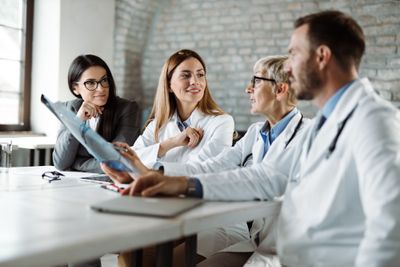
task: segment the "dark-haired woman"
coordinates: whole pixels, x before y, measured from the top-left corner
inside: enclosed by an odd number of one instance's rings
[[[69,69],[68,76],[68,81],[69,89],[76,99],[66,102],[66,106],[74,112],[78,118],[86,122],[89,127],[96,131],[104,138],[110,142],[118,141],[127,143],[132,145],[138,136],[140,131],[139,118],[139,108],[136,102],[127,100],[116,96],[116,89],[112,73],[107,65],[100,57],[93,55],[81,55],[74,59]],[[102,173],[102,171],[98,163],[64,126],[61,126],[58,136],[53,155],[53,161],[56,168],[60,170],[72,170]]]

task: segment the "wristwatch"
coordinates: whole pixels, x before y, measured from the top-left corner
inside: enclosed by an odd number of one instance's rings
[[[188,185],[186,193],[187,196],[196,196],[196,183],[197,185],[196,179],[192,178],[188,178],[187,181],[187,185]]]

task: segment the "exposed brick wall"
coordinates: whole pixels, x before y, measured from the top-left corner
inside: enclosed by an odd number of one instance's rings
[[[159,0],[133,1],[127,0],[117,0],[116,5],[114,41],[115,41],[114,50],[114,67],[112,71],[117,84],[117,90],[119,95],[130,99],[135,99],[142,103],[143,100],[143,89],[141,67],[143,63],[143,52],[151,37],[151,29],[154,17],[158,7]]]
[[[215,99],[226,111],[234,116],[237,129],[242,130],[248,128],[249,124],[261,118],[250,115],[248,98],[243,91],[252,74],[252,67],[256,60],[267,55],[286,53],[294,19],[302,15],[324,9],[333,8],[352,14],[363,28],[367,37],[367,52],[361,67],[361,75],[369,77],[383,97],[400,105],[400,1],[379,1],[373,0],[307,1],[237,0],[222,1],[210,0],[162,0],[138,1],[116,0],[116,27],[115,66],[114,70],[122,95],[129,97],[139,96],[142,103],[145,107],[151,106],[161,67],[167,57],[178,49],[185,48],[196,50],[204,59],[208,69],[207,76],[210,88]],[[306,116],[313,116],[316,109],[308,102],[304,102],[299,104]]]

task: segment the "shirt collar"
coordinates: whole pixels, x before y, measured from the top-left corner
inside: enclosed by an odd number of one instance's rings
[[[352,84],[355,80],[354,80],[350,82],[341,87],[330,99],[326,102],[321,111],[322,115],[327,119],[331,114],[342,96],[346,91]]]
[[[192,125],[192,121],[191,116],[186,120],[184,121],[180,121],[182,120],[178,117],[180,116],[177,116],[177,124],[179,125],[180,123],[186,126],[187,127],[191,126]]]
[[[178,111],[175,111],[174,118],[178,127],[182,132],[186,127],[190,127],[192,125],[193,121],[192,117],[194,117],[196,109],[195,111],[193,111],[189,118],[182,122],[177,112]],[[185,128],[183,129],[181,129],[182,125]]]
[[[268,133],[270,136],[271,143],[282,133],[289,123],[294,116],[299,112],[297,108],[296,107],[286,115],[277,123],[271,128],[269,122],[267,121],[262,128],[261,127],[260,133],[263,137],[264,141]]]

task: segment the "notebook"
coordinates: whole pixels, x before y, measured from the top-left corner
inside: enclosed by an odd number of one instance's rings
[[[127,171],[137,175],[138,172],[127,159],[122,156],[114,146],[114,145],[107,141],[101,136],[93,130],[83,121],[76,117],[76,116],[72,111],[67,109],[65,105],[59,102],[52,103],[45,95],[41,95],[41,101],[60,121],[71,133],[88,151],[98,161],[106,164],[113,169],[120,171]]]
[[[93,209],[101,212],[114,213],[136,215],[141,215],[163,217],[173,217],[183,212],[200,205],[204,200],[196,198],[161,197],[153,198],[129,196],[122,196],[120,197],[97,203],[91,205],[92,210]]]

